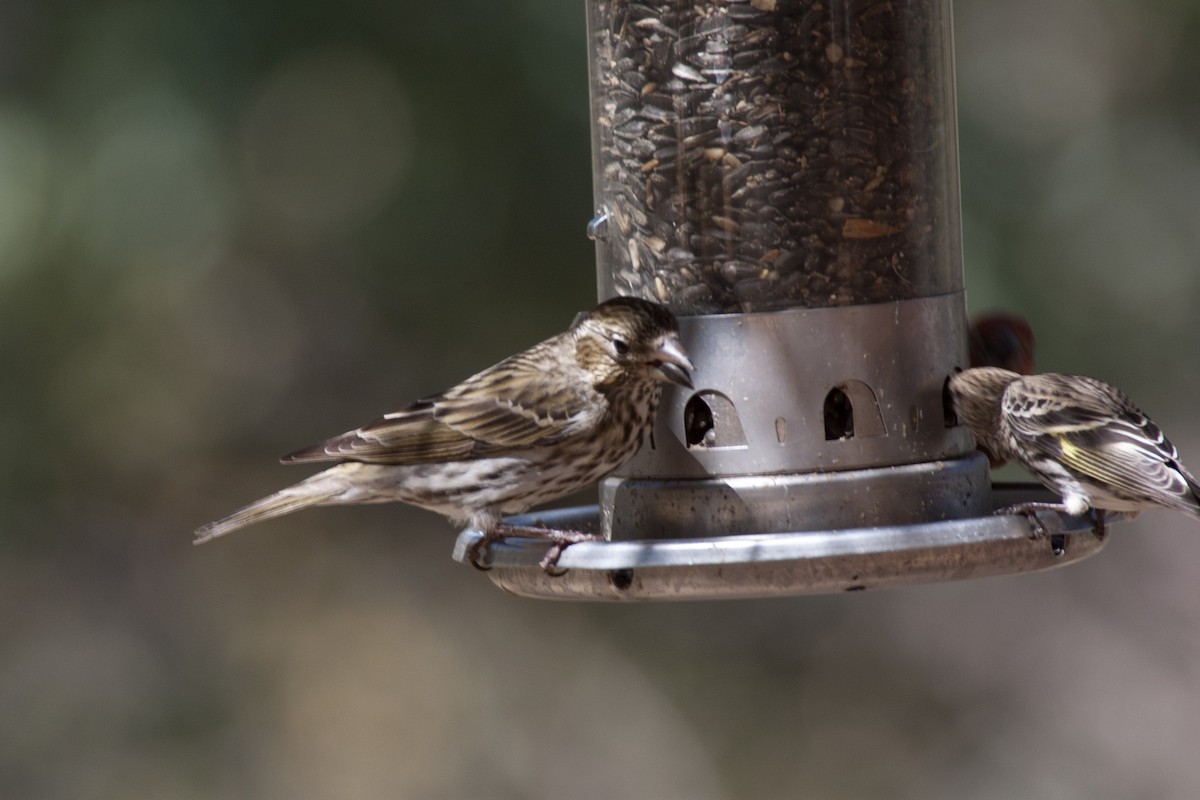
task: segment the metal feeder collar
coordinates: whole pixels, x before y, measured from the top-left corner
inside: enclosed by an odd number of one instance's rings
[[[987,463],[945,405],[942,387],[955,369],[966,366],[966,326],[949,0],[833,1],[790,0],[588,1],[594,193],[598,211],[587,231],[596,242],[599,295],[636,295],[666,303],[680,316],[683,339],[697,367],[694,392],[665,391],[652,441],[633,460],[601,485],[599,511],[555,511],[534,516],[550,525],[598,529],[610,542],[572,545],[560,560],[568,575],[555,579],[530,573],[527,546],[499,546],[493,580],[510,591],[544,597],[650,599],[786,595],[1011,573],[1057,565],[1098,551],[1102,541],[1077,535],[1061,558],[1044,543],[1030,543],[1024,518],[997,518]],[[1080,520],[1058,520],[1063,531],[1081,531]]]

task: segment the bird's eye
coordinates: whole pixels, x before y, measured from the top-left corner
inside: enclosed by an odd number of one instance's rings
[[[629,351],[629,346],[625,340],[619,337],[614,337],[611,339],[615,352],[619,355],[626,355]]]

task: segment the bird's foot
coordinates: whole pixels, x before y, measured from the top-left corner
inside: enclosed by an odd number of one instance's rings
[[[476,569],[483,572],[489,571],[494,567],[490,562],[491,558],[490,547],[491,543],[501,537],[490,534],[484,534],[467,551],[467,561]]]
[[[545,539],[552,545],[538,564],[548,576],[557,577],[565,574],[566,570],[559,570],[555,567],[564,550],[571,545],[591,541],[604,541],[603,536],[577,531],[564,530],[542,527],[509,525],[502,523],[493,531],[497,538],[512,536]]]
[[[571,531],[553,531],[549,538],[553,544],[538,564],[548,576],[559,577],[566,573],[567,569],[557,569],[557,563],[566,547],[582,542],[593,541],[603,541],[603,537],[593,534]]]
[[[1005,507],[995,511],[993,515],[1020,515],[1026,518],[1030,526],[1030,538],[1035,540],[1046,536],[1047,532],[1045,527],[1037,516],[1037,511],[1049,511],[1066,512],[1066,507],[1062,504],[1039,502],[1026,502]]]
[[[1092,508],[1090,512],[1094,520],[1093,533],[1099,541],[1103,541],[1107,537],[1106,516],[1105,510]]]

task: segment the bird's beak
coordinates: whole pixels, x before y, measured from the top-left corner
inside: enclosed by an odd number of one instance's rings
[[[671,335],[663,338],[658,347],[651,355],[651,363],[658,379],[688,388],[694,388],[689,372],[695,369],[682,344],[676,335]]]

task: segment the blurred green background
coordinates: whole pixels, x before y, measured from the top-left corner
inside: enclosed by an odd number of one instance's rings
[[[1066,570],[1030,576],[831,597],[634,607],[542,603],[509,597],[449,557],[455,531],[437,516],[399,506],[309,511],[194,550],[190,530],[303,474],[274,464],[274,457],[443,387],[559,329],[594,300],[584,12],[581,0],[489,2],[86,2],[9,0],[0,6],[0,427],[0,797],[11,798],[1012,798],[1160,798],[1200,794],[1200,533],[1192,520],[1158,511],[1119,529],[1102,555]],[[1091,373],[1126,387],[1200,469],[1200,325],[1200,48],[1200,3],[1183,0],[962,1],[955,6],[967,282],[973,309],[1002,307],[1027,314],[1038,333],[1041,368]]]

